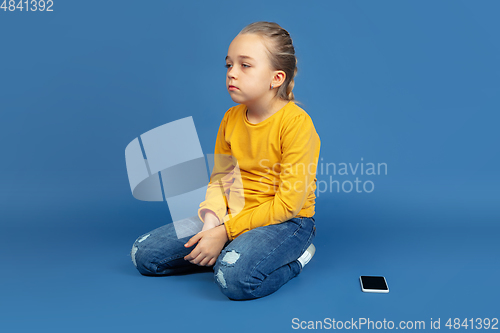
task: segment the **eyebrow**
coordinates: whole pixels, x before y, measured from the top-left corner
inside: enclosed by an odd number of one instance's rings
[[[245,59],[254,60],[254,59],[248,56],[243,55],[239,55],[238,58],[243,59]],[[227,59],[231,57],[227,56],[226,56],[225,60],[229,60]]]

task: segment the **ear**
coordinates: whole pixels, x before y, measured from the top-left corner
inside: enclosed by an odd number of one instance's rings
[[[275,88],[280,87],[284,82],[286,78],[286,73],[283,71],[275,71],[274,74],[273,78],[272,83]]]

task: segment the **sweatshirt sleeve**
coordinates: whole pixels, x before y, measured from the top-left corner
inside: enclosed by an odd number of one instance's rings
[[[230,110],[228,110],[220,124],[216,140],[214,155],[214,160],[213,169],[207,189],[205,199],[199,206],[198,213],[199,218],[204,222],[204,216],[207,211],[211,211],[218,217],[221,222],[226,214],[228,205],[227,200],[231,185],[233,181],[232,174],[232,170],[234,169],[230,146],[225,139],[225,133],[228,114]]]
[[[316,152],[319,152],[320,141],[310,117],[306,114],[302,114],[295,117],[283,128],[281,150],[282,155],[279,187],[273,198],[252,209],[241,212],[227,221],[225,225],[229,240],[232,240],[245,232],[258,227],[280,223],[295,217],[302,208],[315,181],[317,164]]]

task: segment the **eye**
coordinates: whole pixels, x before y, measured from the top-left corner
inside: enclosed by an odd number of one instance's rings
[[[225,67],[228,68],[232,66],[230,64],[226,64]]]
[[[242,66],[247,68],[251,66],[250,65],[244,64],[242,64]]]

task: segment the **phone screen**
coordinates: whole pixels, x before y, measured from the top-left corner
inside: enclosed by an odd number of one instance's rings
[[[388,287],[384,277],[382,276],[360,276],[363,289],[376,290],[387,291]]]

